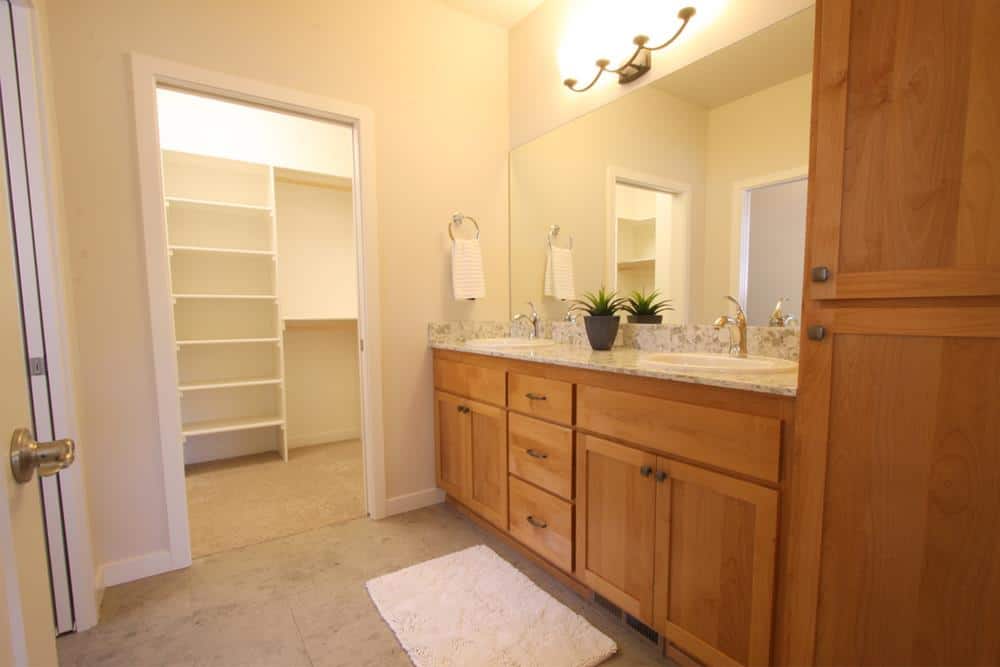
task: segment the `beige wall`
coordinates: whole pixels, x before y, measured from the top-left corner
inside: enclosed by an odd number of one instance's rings
[[[382,0],[362,3],[333,0],[156,0],[68,0],[50,3],[47,14],[53,97],[58,128],[79,374],[82,380],[80,445],[93,463],[87,469],[98,562],[124,560],[164,549],[167,543],[143,254],[135,144],[127,53],[133,51],[365,105],[374,110],[381,269],[387,493],[390,498],[434,487],[430,355],[425,342],[428,319],[500,319],[507,314],[506,150],[508,145],[507,38],[503,31],[429,0]],[[481,225],[487,275],[487,298],[475,303],[456,303],[449,297],[446,222],[456,208],[476,217]]]
[[[734,192],[738,183],[808,166],[811,95],[811,75],[807,74],[713,109],[708,114],[708,138],[704,256],[695,260],[702,262],[703,283],[701,303],[705,310],[693,321],[708,321],[728,310],[723,297],[733,292],[734,273],[739,269],[731,260],[732,224],[736,214]],[[797,313],[799,306],[795,305],[791,310]]]
[[[593,71],[588,68],[581,73],[560,71],[559,52],[566,40],[580,37],[572,35],[570,17],[581,9],[594,4],[593,0],[546,0],[531,14],[511,29],[509,44],[510,117],[511,147],[520,146],[552,129],[656,80],[713,52],[814,4],[814,0],[707,0],[695,3],[698,10],[681,39],[666,49],[653,55],[653,72],[634,83],[623,86],[607,74],[590,91],[576,94],[560,84],[570,74],[582,81]],[[650,17],[648,22],[639,16],[634,24],[646,27],[644,32],[657,40],[670,35],[677,25],[676,21]],[[630,3],[630,12],[643,12],[643,3]],[[652,3],[646,3],[650,12],[663,13]],[[594,53],[586,59],[592,61],[606,54]],[[592,28],[599,33],[603,27],[599,22]],[[606,18],[615,19],[613,11]]]
[[[558,319],[565,314],[567,305],[549,297],[542,299],[546,235],[549,225],[560,224],[561,234],[574,236],[574,264],[577,294],[598,289],[605,278],[607,243],[606,179],[608,167],[618,167],[669,181],[691,185],[692,244],[700,243],[698,220],[702,219],[707,115],[704,109],[650,87],[617,101],[511,152],[511,254],[515,268],[511,277],[511,310],[523,311],[527,300],[534,301],[543,315]]]

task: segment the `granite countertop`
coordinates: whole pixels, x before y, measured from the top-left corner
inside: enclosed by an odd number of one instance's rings
[[[522,349],[491,349],[469,346],[462,342],[430,342],[432,348],[571,367],[699,384],[785,396],[795,396],[797,388],[797,372],[788,372],[769,374],[740,374],[728,372],[708,372],[674,371],[645,366],[641,362],[642,357],[650,353],[632,348],[615,348],[609,351],[595,351],[585,346],[561,343],[542,347]]]

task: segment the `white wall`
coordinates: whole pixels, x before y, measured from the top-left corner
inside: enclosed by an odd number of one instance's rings
[[[347,190],[290,182],[278,179],[275,186],[276,214],[278,241],[278,293],[283,319],[358,318],[357,267],[355,252],[352,192]]]
[[[353,178],[353,134],[351,128],[337,124],[179,91],[161,88],[157,92],[158,124],[161,148],[344,177]]]
[[[357,322],[353,320],[325,322],[322,326],[290,327],[285,331],[285,356],[288,442],[289,448],[357,438],[361,435],[361,410],[358,356]]]
[[[434,488],[431,356],[426,343],[427,320],[505,318],[508,312],[506,155],[508,146],[507,33],[431,0],[381,0],[367,4],[343,0],[289,0],[279,3],[256,0],[95,0],[50,3],[46,20],[61,173],[78,369],[87,387],[80,397],[80,446],[94,463],[87,468],[97,562],[152,563],[167,541],[142,238],[128,53],[133,51],[369,106],[374,112],[377,190],[381,266],[386,465],[386,488],[390,498]],[[450,295],[446,224],[456,208],[476,217],[482,229],[488,296],[476,302],[455,302]]]
[[[665,3],[660,0],[548,0],[511,29],[509,42],[510,144],[515,148],[546,132],[666,75],[814,4],[814,0],[704,0],[694,3],[697,13],[680,39],[668,48],[654,53],[652,72],[632,84],[620,85],[615,77],[607,75],[585,94],[572,92],[560,83],[569,75],[585,83],[594,70],[591,65],[599,56],[614,58],[616,54],[605,53],[621,42],[626,49],[637,31],[661,41],[672,34],[678,24],[673,14],[685,3]],[[609,33],[614,41],[606,46],[601,43]]]
[[[701,302],[705,307],[696,321],[707,321],[727,311],[728,307],[723,297],[733,291],[734,274],[739,268],[731,260],[732,225],[736,215],[734,191],[738,183],[808,166],[811,98],[811,75],[804,75],[710,110],[708,116],[708,140],[704,248],[700,272],[703,276]],[[801,249],[781,247],[781,251],[801,253]],[[798,303],[791,310],[798,312]]]

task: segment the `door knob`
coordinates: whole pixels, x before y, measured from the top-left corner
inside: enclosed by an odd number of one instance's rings
[[[669,476],[667,472],[663,471],[658,471],[655,476],[656,482],[664,482]]]
[[[653,472],[652,466],[647,465],[643,465],[640,469],[641,476],[645,477],[649,477]]]
[[[75,442],[71,439],[64,439],[40,443],[36,442],[30,430],[26,428],[15,429],[12,436],[10,450],[11,469],[14,479],[21,484],[30,482],[37,467],[40,476],[50,476],[71,465],[75,458]]]

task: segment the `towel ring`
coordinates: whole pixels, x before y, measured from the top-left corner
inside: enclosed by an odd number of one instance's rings
[[[470,216],[467,216],[459,212],[452,214],[451,224],[449,224],[448,229],[449,236],[453,242],[455,239],[452,228],[452,225],[461,226],[465,220],[471,221],[475,227],[475,239],[479,240],[480,234],[480,228],[476,220]]]
[[[555,237],[559,235],[560,231],[560,225],[552,225],[548,233],[548,243],[550,248],[555,247],[553,242]],[[571,250],[573,249],[573,237],[569,235],[569,244],[568,249]]]

